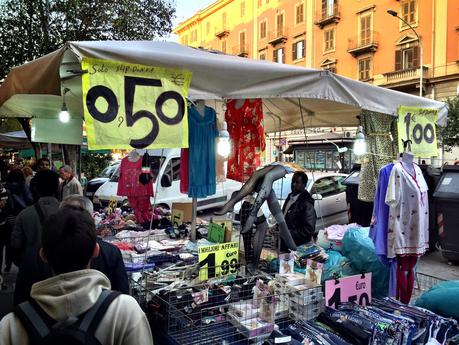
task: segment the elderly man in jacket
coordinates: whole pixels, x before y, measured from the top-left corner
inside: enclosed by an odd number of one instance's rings
[[[317,233],[315,227],[317,218],[314,206],[314,201],[310,194],[306,189],[308,179],[307,174],[301,171],[296,171],[293,176],[291,187],[292,191],[288,196],[283,206],[283,212],[286,223],[294,241],[297,246],[304,244],[317,239]],[[286,251],[286,246],[282,243],[281,249]]]
[[[83,190],[81,185],[77,178],[74,175],[73,169],[69,165],[65,165],[59,169],[59,173],[62,180],[59,190],[59,200],[62,201],[68,196],[77,194],[78,195],[83,195]]]

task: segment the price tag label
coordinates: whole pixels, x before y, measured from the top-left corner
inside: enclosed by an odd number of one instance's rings
[[[184,213],[183,210],[175,209],[173,209],[172,212],[172,223],[174,226],[178,226],[182,224],[183,222]]]
[[[89,149],[118,149],[143,148],[171,148],[188,147],[188,125],[186,99],[191,79],[191,72],[178,69],[155,67],[89,58],[83,58],[81,63],[82,69],[89,72],[82,74],[82,85],[83,107],[87,133]]]
[[[239,242],[231,242],[227,243],[198,247],[199,273],[199,277],[200,281],[205,281],[211,278],[220,277],[237,273],[239,266]]]
[[[325,297],[327,306],[336,308],[340,304],[344,302],[350,302],[365,306],[371,303],[371,273],[366,273],[364,276],[358,275],[337,279],[339,280],[329,280],[325,282]]]
[[[438,110],[434,109],[419,108],[413,107],[407,107],[401,106],[398,110],[398,131],[399,153],[404,151],[402,140],[411,140],[411,152],[416,155],[414,156],[427,158],[433,156],[437,156],[438,154],[436,128],[435,124],[438,117]]]

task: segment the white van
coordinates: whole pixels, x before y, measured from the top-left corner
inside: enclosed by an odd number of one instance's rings
[[[191,198],[180,192],[180,149],[159,149],[155,150],[148,150],[152,163],[152,171],[155,178],[153,185],[155,196],[151,198],[151,203],[165,207],[172,208],[172,202],[191,202]],[[217,183],[216,194],[203,199],[198,199],[197,209],[201,210],[223,206],[231,196],[233,192],[238,190],[242,187],[242,183],[228,179],[222,183]],[[111,200],[116,200],[119,206],[128,204],[126,196],[117,196],[119,173],[119,166],[112,177],[95,192],[93,202],[96,207],[107,207]],[[137,150],[142,156],[146,150]],[[157,186],[157,181],[161,182]]]

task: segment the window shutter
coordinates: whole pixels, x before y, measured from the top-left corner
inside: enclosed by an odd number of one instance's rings
[[[326,18],[327,8],[327,0],[322,0],[322,18]]]
[[[277,50],[274,50],[273,53],[273,62],[278,62],[277,57]]]
[[[296,60],[296,56],[297,42],[296,42],[292,44],[292,60]]]
[[[413,68],[418,68],[420,67],[419,54],[419,50],[420,50],[419,46],[416,46],[412,48],[413,54]]]
[[[305,57],[305,48],[306,40],[303,40],[302,51],[302,57]]]
[[[281,48],[282,58],[282,63],[285,64],[285,48]]]
[[[395,70],[398,71],[402,69],[402,51],[400,50],[396,50],[395,53]]]

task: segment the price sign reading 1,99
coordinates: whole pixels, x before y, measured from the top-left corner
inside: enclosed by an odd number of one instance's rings
[[[411,140],[411,152],[417,156],[427,158],[433,156],[437,156],[438,152],[436,130],[435,124],[438,117],[438,110],[434,109],[428,109],[412,107],[407,107],[401,106],[398,110],[398,126],[399,152],[403,152],[404,149],[402,141]]]
[[[239,246],[238,242],[232,242],[228,243],[225,243],[198,247],[199,273],[199,277],[200,281],[205,281],[211,278],[225,276],[230,274],[234,274],[238,271],[239,265]]]
[[[89,148],[94,149],[164,148],[187,147],[188,135],[187,109],[185,100],[191,79],[191,72],[175,69],[148,66],[88,58],[82,58],[82,69],[88,71],[82,75],[82,88],[84,112]]]

